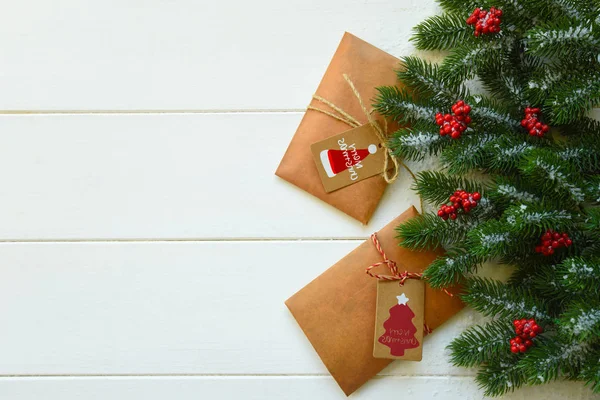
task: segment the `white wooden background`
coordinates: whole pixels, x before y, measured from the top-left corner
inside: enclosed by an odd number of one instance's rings
[[[0,27],[0,399],[344,399],[284,305],[284,300],[415,201],[405,178],[387,192],[369,227],[363,226],[272,175],[345,29],[399,57],[414,51],[407,40],[412,25],[438,10],[432,0],[123,0],[83,1],[1,0]],[[423,363],[395,363],[355,394],[353,398],[477,399],[482,397],[472,377],[475,372],[450,366],[444,348],[455,335],[478,319],[466,310],[427,339]],[[519,392],[507,398],[591,398],[587,387],[563,383]]]

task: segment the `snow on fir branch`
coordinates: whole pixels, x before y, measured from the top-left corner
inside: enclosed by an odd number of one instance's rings
[[[546,309],[545,304],[538,299],[533,298],[526,292],[518,288],[514,288],[495,280],[485,278],[473,277],[468,280],[469,284],[465,295],[462,296],[464,301],[478,311],[487,316],[505,318],[521,318],[525,316],[541,320],[550,320],[551,318]]]
[[[513,118],[509,114],[501,113],[490,107],[482,105],[477,107],[472,108],[471,113],[475,119],[483,120],[493,124],[496,123],[502,124],[510,128],[515,128],[519,126],[520,122]]]
[[[535,202],[540,200],[539,197],[527,192],[519,190],[515,186],[508,184],[500,184],[496,187],[496,191],[500,194],[510,198],[511,199],[520,202]]]
[[[481,387],[485,389],[484,395],[489,396],[499,396],[522,386],[527,379],[523,373],[518,363],[514,359],[509,361],[496,360],[484,364],[477,373],[476,380]]]
[[[551,0],[550,3],[558,8],[562,14],[575,19],[582,20],[588,16],[583,15],[583,10],[580,11],[573,3],[571,0]]]
[[[555,268],[555,275],[560,281],[561,287],[570,289],[574,292],[593,294],[600,296],[600,259],[593,257],[589,258],[578,256],[565,259]]]
[[[575,378],[580,368],[588,353],[592,348],[589,342],[566,342],[556,337],[555,340],[547,340],[532,349],[530,356],[523,359],[520,364],[532,384],[542,384],[556,379],[563,374],[569,377]]]
[[[409,135],[398,137],[398,141],[401,146],[413,148],[417,152],[423,154],[429,153],[431,148],[433,144],[440,142],[443,138],[437,133],[426,132],[413,132]]]
[[[483,261],[479,258],[462,250],[451,249],[446,256],[439,257],[428,267],[424,273],[424,277],[426,277],[429,285],[434,288],[440,288],[452,285],[458,282],[468,274],[476,271]]]
[[[600,308],[593,308],[588,304],[576,303],[572,308],[565,313],[562,319],[561,324],[562,331],[580,340],[585,340],[591,337],[600,335]]]
[[[476,326],[468,329],[452,341],[448,347],[452,352],[452,356],[451,360],[454,365],[465,367],[472,367],[480,364],[495,358],[500,354],[509,351],[509,339],[514,336],[514,331],[512,325],[508,322],[504,320],[495,320],[488,323],[482,326]]]
[[[388,145],[396,156],[403,159],[419,161],[424,159],[427,156],[438,154],[443,148],[450,144],[447,138],[440,136],[436,127],[431,124],[418,123],[411,127],[404,127],[395,132],[389,140]]]
[[[433,108],[415,103],[413,97],[406,91],[395,86],[377,87],[378,93],[376,100],[375,108],[381,115],[391,117],[396,121],[405,122],[416,122],[418,121],[429,122],[434,120],[435,111]]]
[[[568,192],[573,200],[577,202],[582,202],[585,197],[583,190],[579,187],[571,182],[571,178],[563,172],[561,166],[550,164],[540,157],[538,157],[533,161],[536,166],[543,170],[548,179],[556,184],[559,189],[563,189]]]
[[[521,204],[518,206],[513,206],[506,210],[504,214],[507,222],[513,231],[520,232],[521,235],[535,236],[539,236],[546,231],[550,229],[567,230],[573,225],[573,215],[565,210],[547,210],[539,206]]]
[[[550,57],[558,55],[565,56],[573,55],[573,50],[579,48],[576,46],[585,46],[592,49],[600,43],[600,39],[595,36],[591,25],[585,24],[586,25],[569,26],[565,29],[558,26],[548,27],[543,26],[532,30],[528,33],[528,42],[529,50],[537,55],[542,56]]]

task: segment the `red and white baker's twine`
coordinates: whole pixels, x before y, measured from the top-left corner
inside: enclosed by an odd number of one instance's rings
[[[399,281],[399,285],[402,286],[407,279],[423,279],[423,273],[418,273],[406,271],[399,273],[398,270],[397,263],[387,257],[381,246],[376,233],[372,233],[371,239],[376,249],[382,257],[383,261],[375,263],[366,268],[366,272],[367,274],[380,280]],[[386,275],[376,274],[371,271],[372,269],[385,264],[388,266],[391,272],[391,275]],[[427,334],[431,333],[433,331],[424,323],[424,329]],[[453,294],[445,289],[441,289],[449,296],[453,298]]]

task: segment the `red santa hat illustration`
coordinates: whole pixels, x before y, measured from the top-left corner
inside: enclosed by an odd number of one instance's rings
[[[367,149],[345,150],[340,150],[330,149],[321,151],[320,158],[324,169],[329,177],[331,178],[343,171],[365,159],[369,155],[377,152],[377,146],[374,144],[370,144]],[[359,157],[354,157],[355,153]]]

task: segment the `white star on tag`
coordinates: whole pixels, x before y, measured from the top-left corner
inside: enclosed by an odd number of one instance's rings
[[[398,301],[398,304],[401,305],[406,305],[406,304],[409,300],[409,298],[404,295],[406,294],[402,293],[401,296],[396,296]]]

